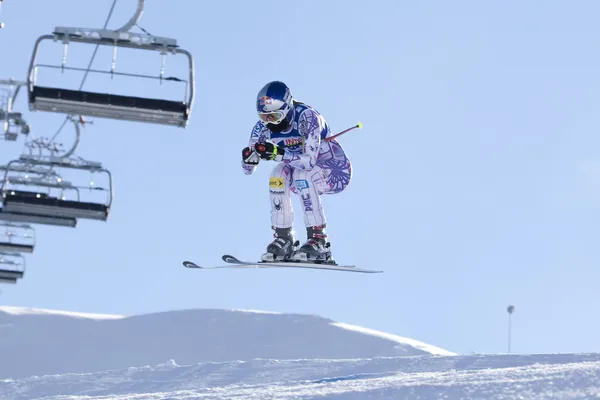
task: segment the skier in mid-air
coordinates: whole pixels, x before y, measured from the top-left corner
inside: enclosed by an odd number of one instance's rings
[[[259,119],[252,130],[248,146],[242,150],[242,165],[244,172],[248,175],[253,173],[261,160],[272,160],[277,163],[271,172],[269,184],[271,207],[271,223],[275,239],[267,247],[266,253],[262,255],[262,261],[268,262],[279,261],[311,261],[334,262],[331,255],[330,244],[325,230],[326,220],[320,196],[324,194],[334,194],[343,191],[349,184],[352,173],[351,164],[340,144],[334,139],[328,141],[324,140],[331,135],[330,129],[322,115],[308,105],[293,98],[291,91],[283,82],[273,81],[265,85],[257,94],[256,107]],[[307,240],[300,248],[294,238],[293,227],[294,218],[290,192],[297,194],[301,198],[307,235]]]

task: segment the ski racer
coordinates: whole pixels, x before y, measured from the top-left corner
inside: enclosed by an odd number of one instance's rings
[[[248,145],[242,151],[242,169],[248,175],[253,173],[261,160],[270,160],[276,163],[270,175],[269,190],[271,205],[271,224],[275,238],[267,247],[266,252],[261,258],[264,262],[283,261],[324,262],[336,263],[332,257],[326,229],[326,219],[320,195],[341,193],[351,181],[352,169],[351,164],[340,144],[335,139],[326,140],[331,134],[329,126],[321,114],[310,106],[293,98],[290,88],[280,80],[267,83],[259,92],[256,101],[256,109],[259,119],[252,129]],[[298,248],[299,242],[295,241],[293,229],[294,217],[290,192],[299,196],[302,207],[307,236],[307,241]]]

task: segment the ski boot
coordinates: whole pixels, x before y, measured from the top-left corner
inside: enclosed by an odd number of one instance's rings
[[[293,261],[303,262],[326,263],[335,265],[336,263],[332,258],[330,248],[330,244],[327,240],[327,235],[324,231],[325,226],[307,227],[307,240],[292,256]]]
[[[291,227],[289,228],[273,228],[275,231],[274,235],[275,239],[267,247],[266,253],[261,256],[261,260],[264,262],[272,262],[289,261],[294,252],[299,244],[299,242],[294,242],[294,240]]]

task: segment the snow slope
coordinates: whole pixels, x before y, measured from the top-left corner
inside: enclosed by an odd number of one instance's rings
[[[384,356],[401,356],[438,354],[453,355],[448,351],[413,340],[360,327],[339,323],[317,316],[237,310],[220,310],[200,309],[164,312],[132,316],[106,315],[0,306],[0,378],[21,378],[34,375],[92,372],[160,364],[172,359],[179,364],[193,364],[206,361],[219,362],[256,359],[290,359],[307,358],[314,359],[365,358]]]
[[[583,354],[577,355],[423,356],[335,360],[312,359],[290,360],[255,360],[180,366],[173,362],[151,367],[140,367],[86,374],[69,374],[34,377],[18,380],[0,380],[0,399],[88,400],[197,399],[307,399],[321,398],[346,400],[371,399],[450,400],[500,400],[519,399],[528,400],[567,399],[571,400],[600,398],[600,354]]]
[[[104,315],[0,306],[0,400],[43,400],[272,399],[328,399],[351,400],[366,399],[461,400],[558,399],[579,400],[600,399],[600,354],[496,355],[459,355],[410,339],[309,315],[282,314],[249,310],[184,310],[133,316]]]

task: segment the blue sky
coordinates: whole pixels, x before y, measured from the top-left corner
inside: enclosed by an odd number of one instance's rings
[[[600,248],[597,243],[600,196],[600,31],[596,18],[600,4],[590,1],[477,2],[325,1],[284,2],[266,1],[172,2],[149,0],[139,25],[155,35],[173,37],[195,56],[196,99],[188,129],[99,119],[85,129],[76,155],[102,163],[113,173],[115,197],[108,223],[80,220],[77,229],[38,226],[36,251],[29,257],[26,277],[15,286],[2,285],[1,304],[127,314],[186,308],[248,308],[314,314],[411,337],[460,353],[506,351],[507,306],[514,303],[513,352],[600,352],[597,312]],[[267,182],[272,165],[263,162],[253,176],[244,176],[239,159],[256,119],[254,104],[256,93],[268,81],[277,79],[287,82],[296,96],[322,112],[335,132],[362,121],[364,127],[340,139],[354,166],[353,180],[345,193],[323,198],[334,255],[339,262],[386,270],[380,275],[288,270],[240,271],[193,271],[180,266],[185,258],[208,264],[219,263],[224,252],[256,260],[272,238]],[[73,0],[47,2],[6,0],[0,16],[6,27],[0,31],[4,52],[0,78],[24,79],[35,39],[58,26],[101,27],[113,1],[80,2]],[[16,103],[32,126],[32,137],[53,136],[64,116],[29,111],[23,94]],[[108,28],[123,26],[135,8],[135,0],[119,0]],[[157,95],[160,86],[117,80],[120,89],[140,95]],[[158,72],[158,68],[125,54],[116,67]],[[24,141],[4,143],[0,155],[6,161],[20,154]],[[70,60],[85,66],[93,48],[69,51]],[[89,75],[85,88],[107,87],[108,77]],[[110,68],[110,52],[99,52],[94,68]],[[67,126],[57,139],[68,146],[74,137]],[[56,46],[46,62],[60,62],[61,48]],[[303,239],[302,217],[298,211],[295,226]],[[80,75],[69,82],[77,86]]]

